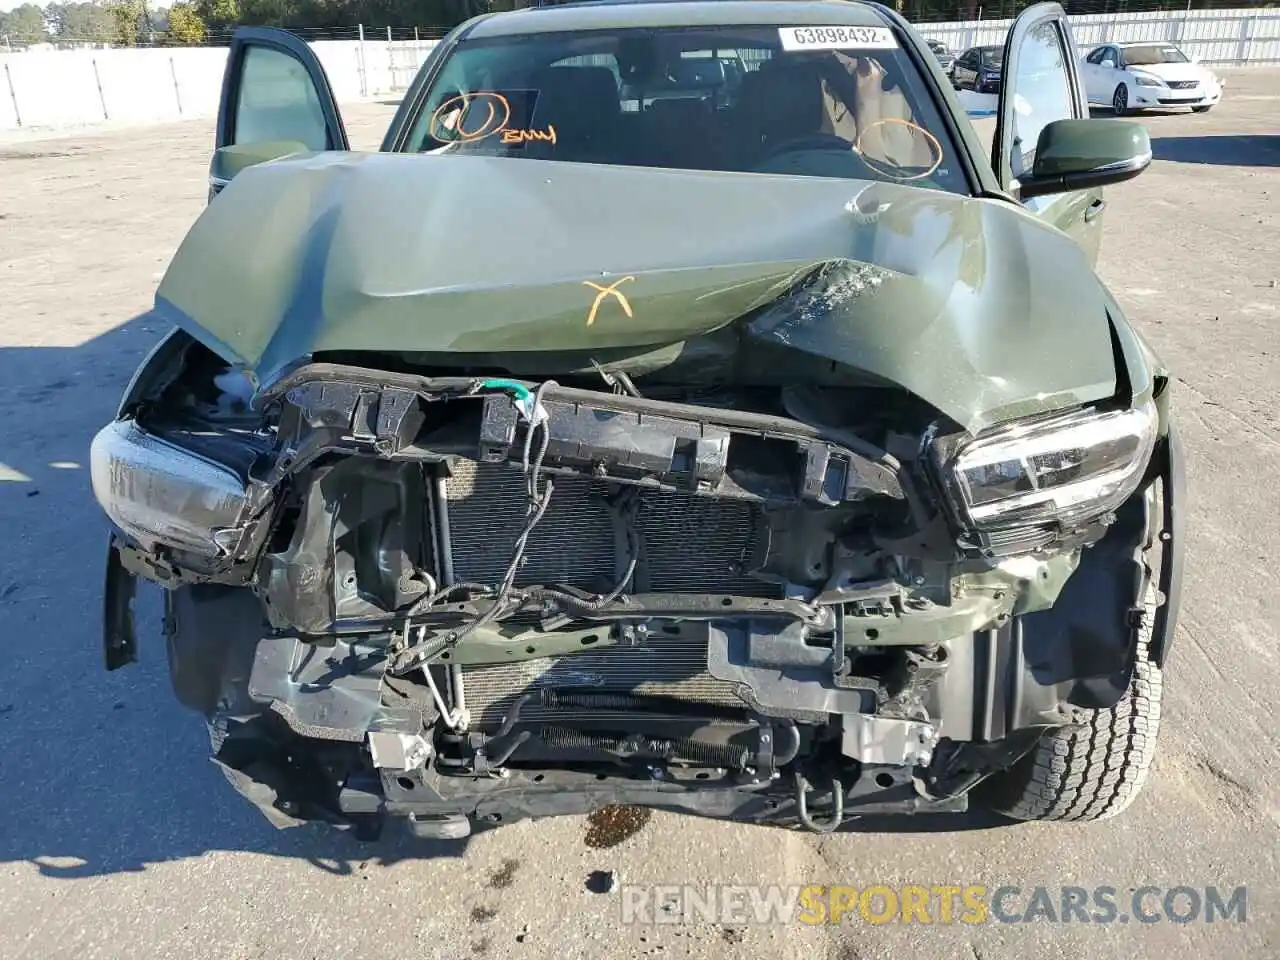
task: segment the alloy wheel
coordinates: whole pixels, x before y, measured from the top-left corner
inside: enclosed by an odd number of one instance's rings
[[[1127,112],[1128,94],[1126,85],[1122,84],[1116,88],[1113,98],[1113,108],[1116,115],[1119,116],[1123,115]]]

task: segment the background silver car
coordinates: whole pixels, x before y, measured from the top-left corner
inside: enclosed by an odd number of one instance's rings
[[[945,72],[950,75],[956,58],[954,53],[951,52],[944,42],[940,40],[930,38],[926,38],[926,43],[933,54]]]

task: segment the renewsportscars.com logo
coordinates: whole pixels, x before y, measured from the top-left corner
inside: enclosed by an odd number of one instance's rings
[[[1028,887],[944,884],[888,886],[818,885],[623,886],[620,891],[621,920],[625,924],[803,924],[816,925],[912,923],[917,924],[1053,923],[1124,924],[1247,922],[1247,888],[1193,887],[1037,886]]]

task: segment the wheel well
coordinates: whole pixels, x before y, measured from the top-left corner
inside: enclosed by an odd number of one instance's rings
[[[1159,667],[1164,668],[1175,633],[1181,604],[1183,575],[1185,557],[1186,523],[1185,498],[1186,492],[1185,457],[1180,437],[1171,423],[1167,434],[1156,450],[1162,486],[1160,537],[1160,564],[1157,576],[1157,586],[1165,601],[1155,612],[1150,652],[1151,660]]]

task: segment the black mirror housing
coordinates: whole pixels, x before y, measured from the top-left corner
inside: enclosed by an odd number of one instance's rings
[[[1152,156],[1149,134],[1143,125],[1129,121],[1108,119],[1062,119],[1046,125],[1040,133],[1033,167],[1030,176],[1019,179],[1019,196],[1024,200],[1032,197],[1096,187],[1133,179],[1149,166]]]

